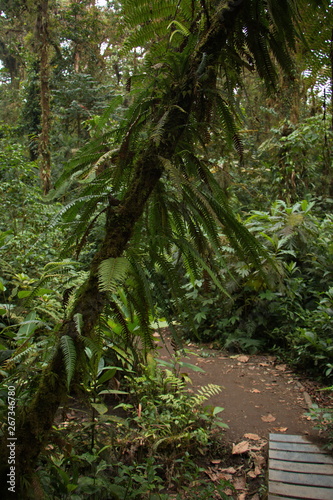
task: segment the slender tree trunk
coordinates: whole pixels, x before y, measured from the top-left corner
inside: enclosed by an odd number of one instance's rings
[[[50,143],[50,101],[48,48],[49,50],[48,35],[48,0],[40,0],[37,6],[37,11],[36,32],[38,43],[40,59],[40,93],[41,115],[41,133],[39,139],[40,167],[40,176],[42,185],[43,193],[46,194],[51,190],[51,166]]]

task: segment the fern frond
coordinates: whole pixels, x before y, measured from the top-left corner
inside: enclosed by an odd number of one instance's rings
[[[214,384],[209,384],[207,385],[202,387],[198,390],[197,394],[193,395],[191,399],[194,407],[201,405],[204,402],[211,397],[215,396],[221,392],[223,388],[221,386]]]
[[[76,349],[73,339],[67,335],[63,335],[60,339],[60,345],[64,358],[64,362],[67,378],[67,387],[70,388],[70,383],[73,377],[75,370],[77,356]]]
[[[102,292],[108,292],[115,293],[120,283],[124,281],[129,271],[130,267],[128,259],[124,257],[120,257],[116,258],[110,258],[101,262],[99,269],[98,275],[99,281],[99,287]]]
[[[6,370],[10,370],[14,367],[16,363],[21,361],[23,357],[24,357],[32,353],[35,355],[37,354],[37,348],[35,344],[27,346],[28,343],[30,343],[30,339],[27,339],[19,348],[15,350],[11,357],[5,360],[3,364],[4,369]]]

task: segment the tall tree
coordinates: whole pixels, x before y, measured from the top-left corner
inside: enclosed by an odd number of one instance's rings
[[[40,162],[40,174],[43,192],[46,196],[51,188],[51,164],[50,141],[50,88],[49,81],[50,77],[49,72],[49,11],[49,4],[48,0],[41,0],[37,3],[36,32],[37,44],[40,62],[40,98],[41,120],[41,131],[39,140]]]
[[[296,28],[294,22],[304,4],[301,0],[237,0],[230,2],[200,2],[170,0],[163,2],[125,0],[123,4],[126,26],[133,31],[127,42],[127,50],[145,49],[142,73],[132,77],[127,88],[132,90],[126,100],[131,104],[125,111],[117,128],[98,138],[83,151],[81,158],[72,163],[60,180],[65,183],[72,177],[85,179],[86,186],[72,206],[68,216],[75,228],[74,238],[82,244],[88,238],[91,227],[102,213],[106,218],[103,241],[93,257],[87,280],[78,292],[69,316],[59,327],[59,341],[52,359],[44,372],[37,390],[29,406],[20,413],[17,424],[16,473],[24,480],[19,498],[29,498],[29,490],[24,485],[32,481],[36,461],[46,441],[57,410],[68,392],[61,340],[65,335],[75,345],[77,360],[76,382],[80,376],[80,363],[84,362],[84,338],[94,339],[96,325],[109,299],[103,269],[127,252],[138,238],[138,223],[148,219],[152,225],[149,232],[161,262],[166,239],[164,232],[193,260],[195,253],[186,242],[186,231],[190,232],[193,241],[203,244],[208,233],[215,247],[219,247],[219,230],[222,226],[235,248],[255,262],[259,249],[254,240],[232,214],[205,158],[196,153],[198,143],[203,149],[214,133],[214,119],[222,122],[226,137],[242,152],[231,110],[234,88],[241,80],[243,67],[256,70],[268,88],[273,89],[277,80],[275,59],[287,73],[292,74],[292,63],[289,52],[295,45]],[[2,446],[1,467],[2,483],[7,472],[6,447]],[[115,110],[116,99],[110,106],[109,113]],[[170,211],[173,219],[165,223]],[[148,231],[141,231],[140,238]],[[80,329],[76,326],[80,317]]]

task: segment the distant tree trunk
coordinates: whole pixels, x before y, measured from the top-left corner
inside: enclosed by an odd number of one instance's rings
[[[51,190],[51,166],[50,143],[50,100],[49,77],[49,68],[48,51],[49,47],[48,38],[48,0],[40,0],[37,6],[37,10],[36,33],[38,44],[40,60],[40,93],[41,115],[41,133],[39,139],[40,167],[40,176],[42,185],[43,193],[46,194]]]
[[[330,81],[331,99],[331,129],[333,133],[333,28],[331,34],[330,50],[330,54],[331,76]]]

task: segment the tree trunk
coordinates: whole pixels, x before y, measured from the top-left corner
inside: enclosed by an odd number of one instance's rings
[[[43,192],[45,195],[51,190],[51,166],[50,143],[50,100],[49,77],[49,68],[48,51],[49,47],[48,38],[48,0],[40,0],[37,6],[36,34],[38,43],[40,59],[40,93],[41,115],[41,133],[39,139],[40,167],[40,175]]]

